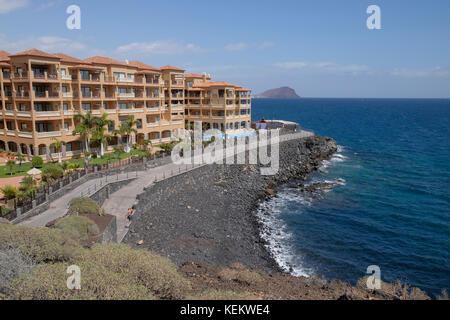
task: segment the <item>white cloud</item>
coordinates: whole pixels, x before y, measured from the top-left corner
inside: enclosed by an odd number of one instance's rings
[[[182,43],[170,40],[159,40],[152,42],[136,42],[125,45],[120,46],[115,50],[119,54],[127,54],[131,53],[136,54],[150,55],[167,54],[181,54],[189,52],[201,52],[204,50],[197,45],[190,43]]]
[[[36,38],[32,37],[22,39],[14,41],[9,41],[5,35],[0,35],[0,47],[5,50],[11,53],[16,53],[34,48],[51,53],[60,52],[64,52],[70,54],[80,53],[84,53],[86,49],[85,45],[81,43],[70,39],[54,36],[44,36]]]
[[[275,67],[290,70],[305,70],[325,72],[340,73],[354,73],[352,74],[361,73],[366,73],[370,72],[369,66],[352,64],[348,65],[340,65],[336,63],[330,62],[315,62],[295,61],[290,62],[279,62],[274,64]]]
[[[241,51],[254,48],[255,49],[263,49],[274,46],[274,43],[269,41],[264,41],[261,43],[243,43],[245,42],[232,43],[228,44],[223,48],[227,51]]]
[[[424,77],[441,77],[450,76],[450,68],[444,68],[438,66],[438,67],[419,69],[397,68],[390,73],[392,76],[399,77],[417,78]]]
[[[231,43],[225,46],[225,50],[230,51],[241,51],[246,49],[250,46],[248,44],[241,42],[237,43]]]
[[[8,13],[15,10],[28,6],[31,2],[30,0],[0,0],[0,14]]]

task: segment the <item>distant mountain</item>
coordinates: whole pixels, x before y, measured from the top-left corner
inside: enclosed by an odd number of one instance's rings
[[[255,96],[255,98],[273,98],[292,99],[297,99],[301,98],[296,93],[294,89],[287,87],[280,87],[282,88],[271,89],[264,92]]]

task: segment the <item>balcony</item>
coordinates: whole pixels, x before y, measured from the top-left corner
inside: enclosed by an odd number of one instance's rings
[[[80,79],[81,81],[86,82],[100,82],[100,78],[99,76],[95,76],[91,74],[89,76],[85,75],[86,76],[81,76]]]
[[[182,106],[176,105],[172,105],[172,111],[183,111],[184,109],[184,107]]]
[[[119,114],[135,113],[139,113],[144,112],[144,108],[128,108],[126,109],[119,109]]]
[[[3,78],[6,79],[10,79],[11,78],[11,74],[6,72],[3,72]]]
[[[50,117],[59,116],[61,115],[60,111],[35,111],[36,118],[37,117]]]
[[[158,127],[160,124],[158,120],[157,122],[153,122],[147,123],[147,127]]]
[[[62,80],[66,80],[71,81],[72,80],[72,76],[70,75],[62,75],[61,78]]]
[[[58,137],[62,135],[61,131],[48,131],[44,132],[37,132],[38,139],[39,138],[54,137]]]
[[[74,94],[73,96],[73,92],[62,92],[62,97],[65,98],[73,98]]]
[[[105,113],[109,114],[113,114],[117,113],[117,110],[115,109],[104,109]]]
[[[146,111],[149,112],[158,112],[160,111],[159,107],[153,107],[151,108],[146,108]]]
[[[172,80],[171,83],[172,86],[184,86],[184,81],[182,80]]]
[[[49,80],[58,81],[59,79],[57,74],[50,74],[46,72],[42,73],[34,72],[33,75],[33,79],[38,80]]]
[[[30,138],[34,137],[33,136],[33,133],[32,132],[20,131],[18,134],[19,137]]]
[[[16,134],[15,130],[7,129],[6,132],[7,135],[10,136],[16,136]]]
[[[10,116],[14,116],[14,111],[12,110],[5,109],[4,112],[5,115]]]
[[[100,93],[96,92],[82,92],[81,96],[83,100],[84,99],[100,99]]]
[[[18,99],[22,98],[24,99],[28,99],[29,97],[29,92],[27,91],[18,91],[20,92],[15,92],[13,95]]]
[[[45,99],[47,99],[45,100],[52,99],[59,99],[60,97],[59,93],[57,92],[47,92],[49,91],[41,92],[35,92],[34,90],[33,95],[35,99]]]
[[[171,124],[169,123],[171,122],[164,120],[160,122],[161,124],[161,126],[167,126]]]
[[[179,125],[184,123],[184,121],[182,120],[176,120],[172,121],[172,124],[175,125]]]
[[[17,111],[16,114],[19,117],[31,117],[31,112],[29,111]]]
[[[120,98],[135,98],[135,93],[117,93],[117,97]]]
[[[157,144],[161,142],[161,139],[157,138],[158,139],[152,139],[150,140],[152,144]]]
[[[73,110],[65,110],[63,112],[65,117],[66,116],[71,116],[75,114],[75,111]]]
[[[225,119],[225,116],[222,116],[214,115],[213,114],[212,119],[220,120]]]
[[[26,72],[23,72],[19,73],[14,73],[14,79],[28,79],[28,73]]]
[[[115,79],[117,82],[126,83],[134,83],[136,82],[134,78],[117,77],[116,77]]]

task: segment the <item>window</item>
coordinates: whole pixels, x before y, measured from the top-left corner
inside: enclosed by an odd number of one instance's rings
[[[82,105],[82,109],[86,111],[90,111],[91,109],[91,104],[87,103],[83,103]]]
[[[90,76],[89,71],[85,70],[80,70],[80,75],[82,80],[90,80]]]
[[[127,109],[127,104],[125,103],[119,103],[119,109]]]
[[[69,123],[68,122],[64,122],[64,129],[69,130]]]
[[[6,122],[7,126],[7,129],[10,130],[15,130],[14,123],[10,121],[8,121]]]
[[[26,111],[26,105],[22,103],[21,103],[19,107],[19,110],[22,111]]]
[[[62,86],[62,91],[63,93],[67,93],[67,86]]]
[[[111,123],[111,124],[108,125],[108,131],[110,132],[114,131],[115,127],[115,124],[113,120]]]
[[[137,123],[138,121],[137,126],[136,124],[137,129],[142,129],[142,119],[137,119]]]
[[[118,93],[121,94],[126,94],[127,93],[127,89],[125,88],[118,88]]]
[[[118,72],[114,72],[113,74],[115,78],[121,78],[121,79],[125,78],[125,73]]]
[[[21,123],[20,126],[20,131],[27,131],[27,124],[25,123]]]
[[[62,77],[65,77],[66,75],[66,69],[61,69],[61,73]]]
[[[70,142],[66,144],[66,151],[72,151],[72,142]]]
[[[63,105],[63,110],[66,111],[68,110],[68,105],[69,104],[65,103]]]

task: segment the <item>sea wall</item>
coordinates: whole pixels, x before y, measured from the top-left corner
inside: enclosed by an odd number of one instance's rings
[[[268,272],[279,271],[278,267],[265,247],[264,242],[260,237],[260,228],[255,212],[259,202],[274,194],[276,186],[294,179],[304,179],[307,174],[317,169],[321,160],[329,158],[337,149],[336,142],[331,138],[316,136],[287,141],[280,144],[278,173],[273,176],[264,176],[260,174],[259,165],[207,165],[182,175],[156,183],[139,196],[136,215],[123,242],[135,245],[138,241],[143,240],[142,246],[167,257],[180,265],[188,261],[195,261],[214,264],[227,265],[238,262],[250,268],[260,269]]]

